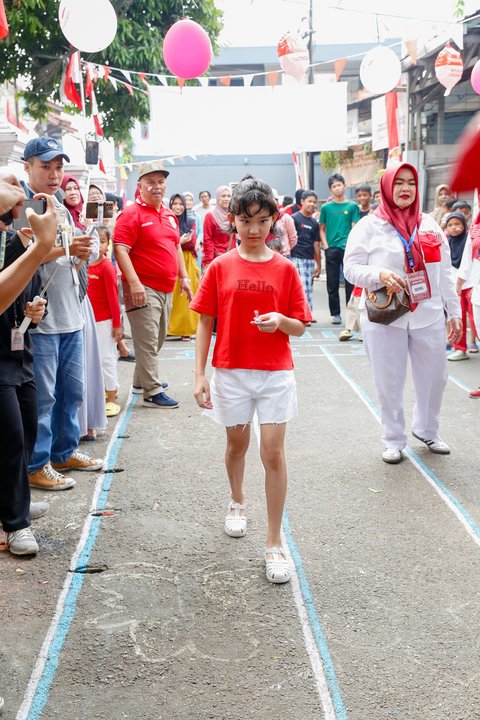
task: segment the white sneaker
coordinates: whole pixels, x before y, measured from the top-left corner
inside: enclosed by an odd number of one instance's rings
[[[30,501],[30,516],[31,520],[35,520],[41,517],[47,513],[49,508],[49,503],[45,502],[37,501],[39,502]]]
[[[4,707],[4,698],[2,697],[0,697],[0,715],[4,714],[3,713]]]
[[[401,450],[394,448],[386,448],[383,452],[382,456],[383,462],[390,464],[397,464],[401,462],[403,458]]]
[[[15,555],[37,555],[39,548],[31,530],[29,527],[16,531],[7,534],[7,544],[11,553]]]
[[[430,451],[434,453],[439,454],[445,455],[450,454],[450,449],[448,445],[442,440],[438,436],[434,438],[428,440],[421,437],[417,435],[412,431],[413,436],[425,444],[426,444]]]

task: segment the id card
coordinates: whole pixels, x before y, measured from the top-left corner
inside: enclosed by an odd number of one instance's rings
[[[406,281],[410,298],[413,303],[417,303],[429,299],[431,295],[427,278],[426,271],[422,270],[411,273],[408,273],[406,277]]]
[[[15,327],[11,329],[11,351],[24,351],[24,334],[20,330],[20,329]]]

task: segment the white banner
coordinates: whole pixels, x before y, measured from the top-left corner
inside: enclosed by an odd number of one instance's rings
[[[135,130],[135,154],[147,157],[182,155],[201,155],[264,154],[291,153],[293,149],[301,151],[339,150],[347,147],[347,82],[317,85],[277,86],[273,90],[270,86],[236,87],[184,87],[182,91],[176,87],[149,86],[151,116],[148,140],[142,140],[139,130]]]

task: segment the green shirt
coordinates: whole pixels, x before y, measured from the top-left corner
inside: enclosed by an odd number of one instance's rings
[[[326,238],[329,247],[338,247],[345,250],[347,238],[352,228],[352,224],[360,220],[360,212],[356,203],[352,201],[346,201],[341,203],[330,201],[322,206],[319,221],[321,224],[325,224]]]

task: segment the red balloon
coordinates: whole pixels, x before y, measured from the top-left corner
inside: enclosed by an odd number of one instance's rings
[[[164,39],[163,48],[163,55],[165,63],[170,72],[177,77],[185,79],[197,78],[205,73],[212,61],[212,48],[209,36],[199,24],[189,19],[183,19],[174,24],[168,31]]]

